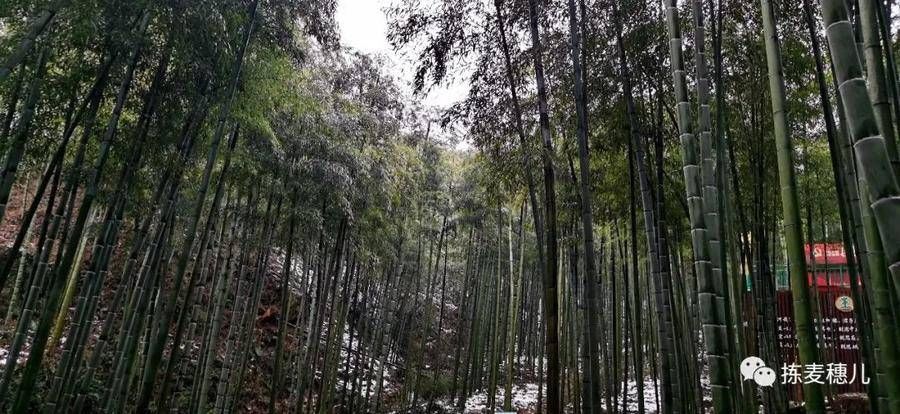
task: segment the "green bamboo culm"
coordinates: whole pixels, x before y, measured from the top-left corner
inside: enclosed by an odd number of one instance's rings
[[[250,6],[244,35],[238,51],[232,72],[232,79],[230,88],[213,135],[213,143],[210,148],[193,212],[183,249],[178,258],[174,280],[173,293],[169,297],[162,310],[160,326],[168,328],[173,318],[191,254],[205,201],[212,171],[217,156],[219,143],[225,132],[225,125],[230,115],[231,107],[237,93],[237,85],[241,76],[244,60],[244,55],[253,32],[259,1],[253,1]],[[145,366],[143,376],[144,380],[141,387],[137,407],[142,412],[148,409],[151,401],[157,373],[168,336],[167,328],[160,331],[152,341],[148,351],[148,362]],[[191,274],[189,284],[189,290],[193,289],[196,275]],[[231,143],[232,147],[237,136],[235,132]],[[182,332],[177,332],[175,336],[180,340]],[[188,292],[188,300],[193,292]],[[200,237],[205,238],[206,233]],[[176,349],[180,344],[175,344]]]
[[[859,0],[858,3],[860,23],[864,48],[865,65],[867,69],[868,89],[877,125],[886,146],[888,155],[895,177],[900,175],[900,158],[896,144],[891,102],[884,62],[884,55],[880,42],[877,13],[877,8],[882,7],[873,0]]]
[[[867,259],[871,271],[867,283],[872,299],[872,311],[874,323],[876,374],[874,383],[875,397],[880,411],[894,413],[889,407],[892,398],[896,403],[900,393],[889,393],[892,384],[899,384],[897,364],[898,347],[896,338],[897,328],[891,297],[883,246],[872,208],[866,203],[861,209],[861,218],[865,241],[868,250]],[[859,191],[861,200],[868,200],[870,192],[864,180],[859,178]]]
[[[895,180],[900,176],[900,158],[896,144],[895,132],[892,114],[892,109],[886,77],[878,28],[877,9],[882,7],[873,0],[859,0],[860,18],[865,48],[865,62],[868,69],[867,86],[879,132],[885,144]],[[897,274],[897,269],[892,269],[895,298],[900,298],[900,278]],[[898,260],[893,260],[888,263],[894,265]]]
[[[28,22],[25,32],[22,38],[9,55],[4,58],[0,64],[0,81],[4,80],[10,75],[12,71],[18,67],[29,53],[36,42],[38,37],[50,27],[58,13],[62,8],[68,4],[70,0],[55,0],[49,4]]]
[[[287,327],[287,319],[290,305],[289,300],[290,279],[293,274],[292,267],[292,257],[295,233],[296,221],[296,216],[291,214],[289,225],[289,231],[287,237],[287,247],[283,267],[280,307],[283,317],[279,317],[279,324],[275,355],[274,356],[274,380],[270,392],[269,406],[268,409],[270,414],[276,412],[276,403],[280,390],[282,382],[282,377],[284,352],[285,334]],[[291,212],[296,204],[296,196],[292,197]]]
[[[48,347],[50,349],[55,349],[62,334],[72,301],[75,297],[76,286],[81,269],[82,259],[86,244],[90,235],[86,232],[79,243],[73,266],[69,273],[61,303],[52,329]],[[91,228],[94,217],[93,211],[88,214],[88,221],[87,228]]]
[[[584,253],[584,284],[586,305],[585,310],[585,333],[586,337],[585,352],[587,359],[587,391],[584,396],[585,412],[599,412],[601,403],[599,353],[600,345],[599,318],[596,265],[593,232],[593,210],[590,191],[591,187],[589,139],[589,117],[582,63],[584,59],[581,44],[583,33],[579,32],[577,12],[574,0],[568,0],[570,48],[574,80],[574,94],[576,105],[578,147],[580,176],[579,180],[582,233],[582,240]]]
[[[0,176],[0,220],[4,219],[10,196],[19,171],[19,166],[25,154],[26,144],[31,133],[31,129],[36,111],[36,107],[41,98],[43,78],[46,71],[46,63],[49,57],[50,47],[44,47],[39,55],[34,76],[31,81],[26,99],[14,138],[10,145],[6,155]],[[0,291],[5,281],[5,275],[2,283],[0,281]]]
[[[846,43],[853,39],[845,5],[840,1],[823,1],[822,5],[824,22],[839,89],[844,105],[852,144],[855,151],[857,167],[869,188],[872,208],[880,231],[887,261],[897,293],[900,293],[900,223],[896,218],[900,215],[900,187],[895,176],[891,172],[891,167],[888,149],[884,137],[880,135],[872,102],[866,93],[866,83],[862,76],[862,69],[858,54],[853,50],[847,50]]]
[[[626,107],[626,122],[629,138],[634,150],[634,158],[630,161],[637,165],[638,180],[643,216],[649,266],[649,276],[655,279],[668,278],[668,271],[662,270],[657,233],[657,214],[652,197],[652,190],[649,178],[644,139],[639,133],[640,129],[636,108],[624,40],[621,14],[617,5],[612,2],[612,16],[616,32],[617,51],[619,67],[619,80],[622,86]],[[673,402],[673,396],[680,404],[680,397],[671,393],[672,389],[678,389],[678,377],[671,374],[668,358],[661,358],[662,385],[660,392],[661,396],[660,411],[666,413]],[[657,337],[659,348],[664,355],[672,355],[672,336],[664,316],[659,318],[661,323],[657,324],[660,333]],[[643,378],[643,352],[635,352],[635,368],[636,378]],[[634,332],[641,332],[641,313],[635,311]],[[635,306],[640,308],[640,293],[638,289],[632,290]],[[644,395],[643,380],[637,380],[638,395]],[[644,413],[644,398],[638,398],[638,412]],[[671,315],[661,307],[656,311],[661,314]],[[638,335],[634,344],[639,345],[643,339]]]
[[[64,282],[73,265],[77,246],[85,229],[88,214],[98,194],[101,178],[114,142],[125,102],[130,91],[137,64],[140,59],[144,45],[143,41],[139,41],[132,52],[132,56],[121,82],[114,106],[100,145],[98,154],[89,176],[82,201],[67,243],[60,246],[63,253],[57,267],[53,268],[45,304],[32,340],[32,347],[24,369],[19,387],[11,413],[26,413],[35,394],[33,390],[36,385],[40,368],[44,357],[52,323],[60,302]],[[151,20],[151,9],[145,8],[138,27],[138,38],[142,40]]]
[[[860,180],[865,183],[868,191],[868,198],[863,197],[861,202],[870,205],[877,229],[866,226],[870,237],[875,230],[879,233],[885,259],[891,274],[895,291],[900,284],[900,219],[900,188],[890,162],[888,147],[879,130],[875,111],[863,78],[860,58],[854,43],[853,33],[846,6],[842,0],[822,0],[823,20],[838,86],[847,120],[849,134],[855,154],[857,170],[861,173]],[[878,330],[877,337],[881,350],[879,362],[887,375],[880,384],[888,398],[891,412],[900,414],[900,365],[896,356],[896,338],[891,333]],[[884,286],[883,280],[873,280],[875,317],[892,315],[878,303],[890,304],[890,292],[877,286]]]
[[[10,388],[19,353],[24,342],[24,337],[27,332],[27,324],[33,313],[30,299],[36,296],[29,292],[32,288],[23,286],[26,290],[26,303],[19,316],[12,342],[9,346],[2,377],[0,377],[0,396],[5,396]],[[28,95],[22,117],[22,122],[27,124],[20,125],[20,129],[28,128],[34,113],[34,107],[40,97],[47,67],[46,63],[50,53],[50,47],[43,47],[36,63],[33,76],[28,89]],[[10,149],[7,159],[12,156],[15,149]],[[2,291],[2,284],[0,284],[0,291]],[[15,298],[10,302],[15,302]]]
[[[729,385],[731,375],[729,363],[726,353],[727,336],[722,313],[717,304],[716,283],[713,276],[709,250],[709,240],[703,206],[701,168],[696,139],[694,135],[684,65],[680,26],[676,0],[665,0],[664,7],[666,16],[675,95],[677,103],[677,121],[681,146],[687,205],[689,210],[691,234],[694,254],[694,266],[696,271],[700,318],[710,371],[710,383],[712,391],[714,413],[728,413],[732,411],[731,395]]]
[[[701,163],[702,200],[708,239],[711,270],[710,276],[715,296],[717,323],[725,326],[725,338],[729,338],[727,331],[725,289],[725,281],[723,275],[723,262],[718,191],[716,172],[715,148],[712,140],[710,102],[710,81],[708,72],[704,16],[702,4],[699,0],[692,0],[692,9],[694,24],[694,53],[696,80],[696,88],[698,100],[698,128],[697,135],[699,139]],[[723,354],[729,367],[733,364],[729,348],[730,341],[723,341]],[[726,384],[730,388],[731,377],[727,377]]]
[[[793,147],[787,122],[785,90],[778,33],[772,4],[767,0],[760,0],[761,8],[771,96],[779,182],[783,217],[783,225],[792,296],[795,328],[799,360],[802,365],[820,363],[812,318],[812,308],[807,285],[807,279],[798,196],[794,166]],[[825,407],[824,398],[820,384],[803,382],[803,395],[806,411],[810,413],[824,413]]]

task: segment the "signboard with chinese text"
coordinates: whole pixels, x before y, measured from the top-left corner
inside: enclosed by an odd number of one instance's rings
[[[813,320],[814,329],[820,352],[821,364],[843,364],[848,366],[861,364],[859,339],[854,315],[852,311],[852,300],[848,304],[851,308],[850,313],[840,310],[839,305],[843,306],[843,297],[849,298],[849,288],[826,286],[811,290],[810,298],[814,300],[818,298],[819,308]],[[800,364],[797,354],[793,310],[792,296],[790,291],[779,291],[775,293],[777,298],[776,313],[776,338],[782,362],[786,364]],[[863,392],[864,388],[863,383],[838,384],[834,385],[836,393]],[[802,401],[802,387],[798,385],[788,384],[791,401]]]

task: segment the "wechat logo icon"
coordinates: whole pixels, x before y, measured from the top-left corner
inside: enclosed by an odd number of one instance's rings
[[[754,356],[750,356],[743,360],[740,365],[740,371],[744,380],[752,380],[758,385],[764,387],[769,387],[773,385],[776,379],[776,374],[774,370],[766,366],[765,362],[761,358]]]

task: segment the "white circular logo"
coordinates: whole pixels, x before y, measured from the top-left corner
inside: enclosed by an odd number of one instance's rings
[[[773,385],[776,379],[776,374],[774,370],[768,367],[763,367],[758,369],[754,372],[753,377],[754,381],[760,386],[764,387],[768,387]]]
[[[751,356],[744,359],[741,363],[740,367],[740,371],[742,375],[744,380],[749,380],[754,379],[754,372],[758,369],[766,366],[764,361],[760,358],[755,356]]]
[[[835,301],[835,307],[839,310],[843,312],[852,312],[854,309],[854,304],[853,300],[850,296],[844,295],[840,295],[842,296],[837,297]]]
[[[744,381],[748,380],[752,380],[758,385],[762,387],[769,387],[773,385],[777,378],[775,371],[771,368],[767,367],[765,363],[761,358],[754,356],[749,356],[742,361],[739,368]]]

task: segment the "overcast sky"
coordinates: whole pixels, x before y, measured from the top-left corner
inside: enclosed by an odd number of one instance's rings
[[[414,69],[413,63],[392,50],[387,40],[387,22],[383,9],[390,5],[392,0],[338,0],[336,16],[340,31],[342,44],[369,54],[381,54],[394,64],[394,68],[389,68],[408,91]],[[436,88],[421,100],[427,106],[434,106],[444,108],[465,97],[467,90],[464,84],[458,82],[447,87]]]

